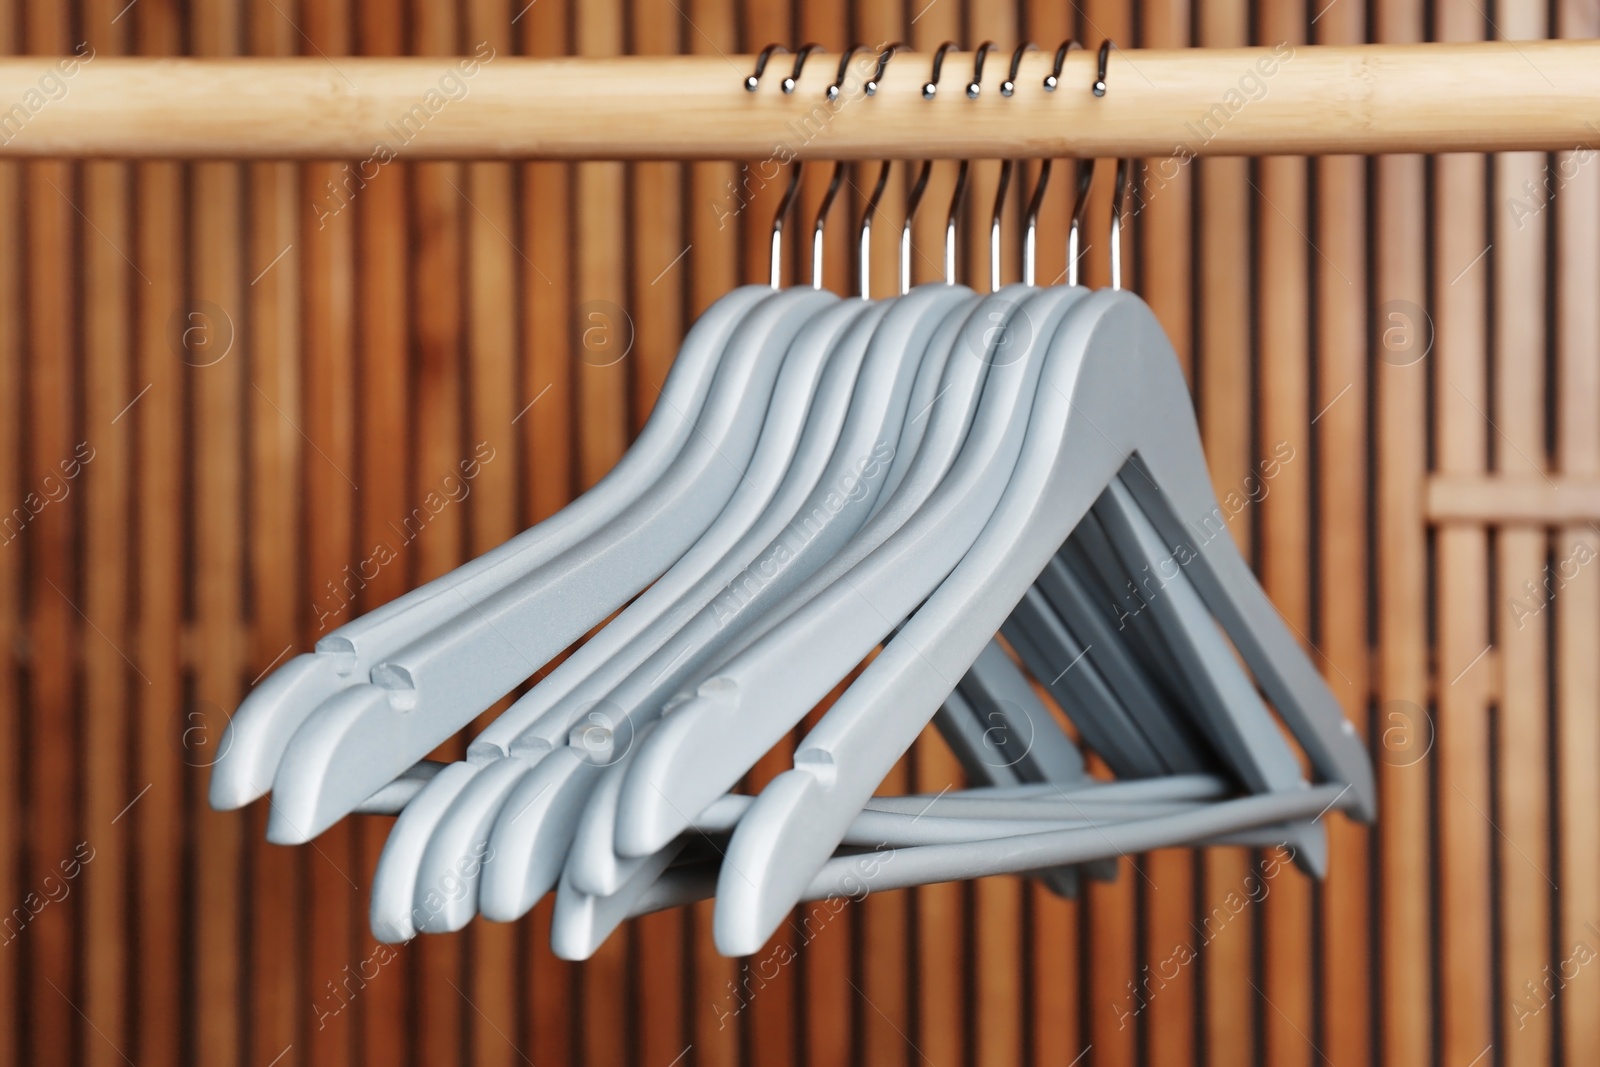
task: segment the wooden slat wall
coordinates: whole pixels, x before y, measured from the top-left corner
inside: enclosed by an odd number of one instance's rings
[[[784,933],[794,964],[717,957],[705,905],[632,923],[587,965],[557,962],[547,949],[548,903],[514,928],[485,924],[399,948],[364,985],[351,978],[376,949],[365,927],[369,885],[390,821],[353,818],[301,849],[265,845],[266,808],[210,813],[203,799],[224,717],[255,679],[323,632],[544,518],[606,471],[644,420],[692,317],[738,283],[766,280],[766,228],[786,175],[740,164],[268,163],[0,163],[0,918],[0,1066],[40,1063],[1127,1064],[1592,1064],[1600,1050],[1600,630],[1600,167],[1583,153],[1147,162],[1132,226],[1130,281],[1161,317],[1191,381],[1217,491],[1252,493],[1267,458],[1281,463],[1231,529],[1373,752],[1382,796],[1375,829],[1331,821],[1331,876],[1311,885],[1271,850],[1168,851],[1121,862],[1118,879],[1067,903],[1014,878],[882,894]],[[312,56],[396,54],[464,55],[752,52],[770,40],[842,46],[995,39],[997,69],[1022,38],[1169,47],[1596,36],[1600,11],[1590,0],[1429,5],[1422,0],[1043,2],[801,0],[383,0],[0,3],[0,52]],[[483,442],[494,450],[468,494],[359,587],[348,573]],[[827,232],[827,284],[853,289],[854,227],[877,166],[856,165]],[[915,229],[914,280],[938,278],[953,164],[940,164]],[[981,287],[997,166],[975,166],[958,263]],[[874,233],[874,293],[890,292],[910,168],[897,168]],[[937,790],[960,776],[941,741],[925,736],[885,788]],[[1040,281],[1060,280],[1069,181],[1059,168],[1041,222]],[[787,280],[809,277],[809,226],[830,166],[810,168],[784,262]],[[1090,217],[1086,279],[1105,285],[1110,169],[1103,161]],[[1016,278],[1019,226],[1007,221],[1003,279]],[[758,786],[786,764],[783,745],[750,778]],[[1138,72],[1112,58],[1111,89]]]

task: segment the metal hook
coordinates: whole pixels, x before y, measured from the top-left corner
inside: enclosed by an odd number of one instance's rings
[[[930,80],[923,85],[922,94],[925,99],[934,99],[944,60],[948,52],[957,49],[958,45],[952,41],[946,41],[939,46],[934,55],[931,72]]]
[[[787,54],[788,50],[780,44],[769,44],[758,55],[753,73],[745,81],[745,87],[747,91],[753,92],[757,90],[760,79],[772,55],[779,52]]]
[[[819,206],[813,233],[812,260],[812,284],[814,289],[821,290],[823,282],[823,232],[825,219],[839,190],[843,178],[845,163],[842,159],[835,164],[834,170],[823,199]]]
[[[1043,200],[1051,174],[1052,162],[1049,158],[1041,161],[1037,185],[1028,204],[1025,229],[1023,263],[1023,284],[1031,287],[1035,285],[1036,267],[1037,226]]]
[[[1094,176],[1094,161],[1077,160],[1076,164],[1077,186],[1068,233],[1066,282],[1068,286],[1077,286],[1079,282],[1080,254],[1080,241],[1083,221],[1089,201],[1089,195]]]
[[[835,81],[826,91],[826,98],[830,101],[836,100],[840,96],[845,78],[852,58],[857,52],[866,50],[866,46],[859,44],[849,46],[841,59]]]
[[[1000,287],[1000,275],[1001,225],[1003,208],[1014,165],[1012,160],[1006,159],[1002,163],[993,209],[990,232],[990,275],[991,285],[990,292],[996,292]]]
[[[825,52],[824,48],[817,44],[809,43],[802,46],[795,54],[795,62],[792,73],[781,84],[782,91],[787,94],[791,94],[795,91],[801,72],[806,61],[813,52]]]
[[[1055,55],[1052,73],[1045,78],[1043,84],[1046,91],[1053,92],[1059,85],[1065,61],[1070,52],[1075,49],[1082,50],[1082,45],[1074,39],[1069,39],[1060,46]]]
[[[770,263],[771,287],[776,291],[780,286],[781,239],[784,221],[790,208],[796,200],[802,169],[802,161],[796,160],[792,167],[790,180],[777,208],[774,218],[771,235]]]
[[[978,48],[975,54],[973,79],[968,85],[966,90],[968,98],[977,99],[981,92],[981,81],[983,69],[987,53],[999,47],[992,41],[984,41]]]
[[[900,293],[904,295],[910,291],[910,261],[912,226],[916,213],[929,182],[932,168],[932,160],[924,161],[919,174],[908,197],[906,216],[901,232],[900,239],[899,269],[900,275]]]
[[[874,74],[864,85],[866,95],[871,96],[875,95],[890,60],[898,51],[909,47],[902,42],[894,42],[889,44],[879,56]]]
[[[1122,236],[1128,193],[1132,183],[1132,173],[1135,160],[1124,158],[1118,161],[1116,173],[1116,187],[1113,198],[1111,224],[1111,247],[1110,252],[1111,288],[1116,291],[1122,289]]]
[[[1014,51],[1011,61],[1008,78],[1001,84],[1001,95],[1010,98],[1015,91],[1017,75],[1022,57],[1027,51],[1037,51],[1037,46],[1030,41],[1022,44]]]
[[[956,231],[956,221],[966,190],[970,161],[962,159],[959,167],[946,226],[945,247],[945,279],[947,284],[955,285]]]
[[[863,300],[869,299],[870,259],[870,240],[872,220],[887,186],[891,163],[888,159],[882,163],[877,181],[869,197],[863,212],[859,236],[859,285],[860,295]]]
[[[1107,68],[1109,55],[1114,45],[1110,38],[1103,40],[1098,52],[1097,65],[1097,76],[1092,88],[1093,94],[1097,97],[1103,97],[1107,90]]]

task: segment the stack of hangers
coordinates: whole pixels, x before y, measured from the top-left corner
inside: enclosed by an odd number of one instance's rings
[[[462,928],[474,915],[514,921],[554,888],[553,945],[560,956],[584,958],[626,917],[715,895],[715,944],[730,956],[756,952],[801,900],[1022,871],[1069,895],[1082,872],[1106,878],[1121,855],[1181,844],[1288,845],[1301,869],[1320,875],[1327,855],[1321,816],[1334,807],[1370,821],[1375,803],[1371,768],[1360,740],[1235,548],[1211,488],[1183,374],[1152,312],[1127,291],[1033,286],[1031,249],[1047,164],[1030,204],[1024,285],[998,285],[999,193],[991,235],[994,279],[987,295],[949,281],[867,300],[866,233],[889,172],[885,164],[862,221],[862,299],[777,285],[778,244],[794,181],[773,227],[774,286],[743,286],[712,305],[690,329],[646,427],[611,474],[560,512],[494,550],[336,630],[258,685],[233,718],[210,784],[213,807],[238,808],[272,791],[268,839],[305,843],[351,812],[399,812],[375,874],[371,925],[382,941]],[[929,796],[873,795],[930,720],[961,759],[971,785]],[[870,661],[798,743],[792,765],[753,797],[732,791],[863,660]],[[466,761],[440,765],[427,754],[604,623],[470,743]],[[1080,164],[1067,261],[1074,266],[1090,168]],[[1119,243],[1128,170],[1119,166],[1112,242]],[[1116,781],[1090,778],[1079,746],[1097,753]],[[1042,687],[1067,714],[1076,740],[1038,694]],[[955,203],[951,207],[945,266],[953,273]],[[1272,707],[1309,764],[1311,784]]]

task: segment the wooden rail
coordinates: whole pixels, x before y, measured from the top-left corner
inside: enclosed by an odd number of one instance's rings
[[[516,57],[484,44],[465,57],[166,59],[99,56],[86,46],[68,58],[30,57],[0,60],[0,156],[351,159],[377,170],[394,158],[727,159],[1246,155],[1548,150],[1600,145],[1600,41],[1539,41],[1409,45],[1314,46],[1112,51],[1104,96],[1093,95],[1097,57],[1081,50],[1069,54],[1056,91],[1043,88],[1055,58],[1045,51],[1025,54],[1012,96],[1001,94],[1011,56],[990,52],[977,98],[969,96],[974,54],[949,54],[934,98],[924,96],[931,56],[904,52],[893,57],[874,96],[863,90],[878,61],[871,50],[855,53],[835,99],[826,92],[839,76],[839,56],[813,55],[791,94],[781,91],[794,59],[777,55],[753,93],[743,88],[753,56]]]

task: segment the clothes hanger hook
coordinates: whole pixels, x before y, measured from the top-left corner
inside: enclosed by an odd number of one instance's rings
[[[1016,89],[1016,81],[1022,57],[1026,52],[1038,50],[1034,42],[1028,41],[1018,46],[1014,52],[1011,60],[1008,77],[1001,85],[1001,95],[1010,98]]]
[[[782,45],[774,43],[766,46],[758,55],[753,72],[745,81],[745,89],[750,92],[756,92],[761,77],[772,56],[776,53],[783,53],[787,54],[788,50]]]
[[[1082,50],[1082,45],[1074,39],[1069,39],[1056,50],[1052,72],[1044,80],[1043,85],[1046,91],[1054,92],[1060,82],[1065,60],[1071,51],[1075,49]]]
[[[814,289],[821,290],[823,283],[823,233],[825,219],[839,190],[844,174],[845,161],[840,160],[835,165],[832,175],[822,201],[819,206],[814,227],[812,254],[812,284]]]
[[[925,160],[908,198],[906,217],[901,231],[900,240],[899,268],[900,276],[900,293],[903,295],[909,292],[911,271],[910,266],[912,226],[918,208],[928,185],[932,168],[932,160]]]
[[[879,172],[879,176],[864,208],[859,230],[859,289],[861,298],[865,300],[869,298],[870,264],[870,241],[872,220],[886,189],[890,171],[891,161],[884,159]]]
[[[1125,224],[1128,194],[1132,184],[1135,161],[1130,158],[1121,158],[1117,164],[1111,221],[1111,289],[1122,290],[1123,270],[1122,236]]]
[[[1103,40],[1098,52],[1097,65],[1097,77],[1092,86],[1093,94],[1097,97],[1104,97],[1107,90],[1107,69],[1110,52],[1115,47],[1113,41],[1108,38]]]
[[[996,292],[1000,288],[1001,282],[1000,253],[1001,249],[1001,225],[1004,205],[1015,161],[1008,159],[1002,162],[992,215],[990,233],[990,292]]]
[[[826,52],[819,44],[809,43],[802,46],[795,54],[795,63],[791,75],[785,78],[781,85],[782,91],[787,94],[792,94],[795,90],[804,65],[806,61],[813,52]]]
[[[973,79],[968,85],[966,90],[967,96],[971,99],[977,99],[981,92],[981,80],[986,57],[988,52],[999,47],[992,41],[984,41],[978,48],[975,54]]]
[[[889,44],[885,47],[884,51],[879,54],[874,74],[864,85],[866,95],[871,96],[875,95],[890,60],[898,51],[908,48],[906,44],[897,41]]]
[[[947,220],[945,239],[945,284],[955,285],[956,235],[957,219],[966,190],[970,161],[963,159],[960,163]]]
[[[784,223],[790,207],[796,202],[802,168],[802,161],[796,160],[791,168],[791,178],[776,210],[771,233],[770,263],[771,287],[775,290],[780,288],[781,241]]]
[[[1080,249],[1082,229],[1094,177],[1095,165],[1093,160],[1075,160],[1077,187],[1068,231],[1067,252],[1067,270],[1066,281],[1068,286],[1075,286],[1079,284],[1081,254]]]
[[[931,69],[930,80],[923,85],[922,94],[925,99],[932,100],[936,94],[944,60],[947,54],[959,46],[954,41],[946,41],[939,46],[934,55]]]
[[[1023,283],[1031,287],[1035,285],[1036,271],[1037,228],[1038,220],[1044,196],[1048,186],[1053,161],[1048,158],[1041,161],[1037,184],[1028,205],[1025,228],[1023,262]]]
[[[841,58],[835,81],[826,91],[826,97],[830,102],[838,99],[842,92],[843,86],[851,60],[856,53],[866,50],[866,46],[861,44],[854,44],[849,46]]]

